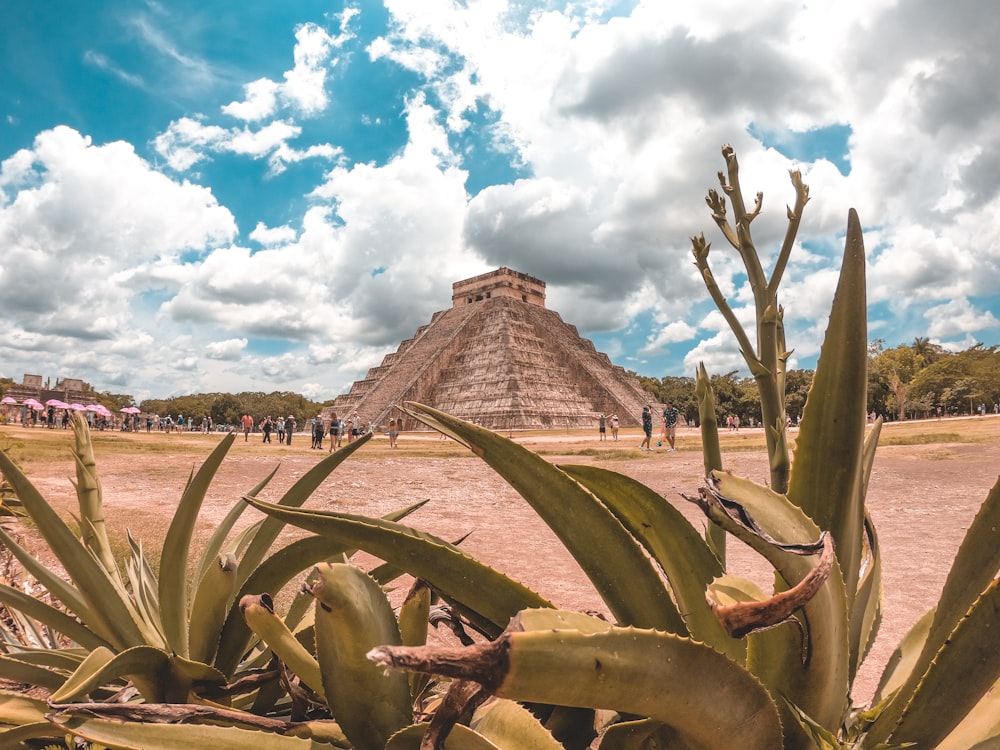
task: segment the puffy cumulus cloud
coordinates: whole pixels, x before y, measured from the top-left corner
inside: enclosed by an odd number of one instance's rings
[[[697,329],[683,321],[675,321],[662,327],[639,352],[645,355],[663,353],[669,351],[669,344],[693,340],[697,333]]]
[[[248,342],[247,338],[233,338],[222,341],[215,341],[207,343],[204,348],[205,356],[210,359],[219,360],[238,360],[246,350]]]
[[[309,159],[335,160],[344,154],[342,149],[326,143],[296,148],[291,143],[302,135],[302,126],[294,122],[296,117],[310,118],[328,108],[327,71],[337,60],[331,60],[334,51],[354,36],[348,27],[357,12],[350,8],[338,16],[342,29],[336,37],[315,23],[304,23],[295,30],[294,67],[285,72],[281,82],[263,78],[244,85],[245,99],[222,106],[220,112],[245,122],[244,126],[228,127],[206,123],[205,115],[180,117],[154,138],[153,147],[172,169],[183,172],[215,154],[233,154],[268,160],[271,174],[280,174],[290,165]]]
[[[265,78],[256,80],[244,86],[245,99],[221,107],[223,113],[245,121],[255,122],[263,120],[274,115],[284,107],[306,116],[313,115],[324,110],[330,101],[326,86],[327,70],[331,63],[330,58],[335,49],[354,36],[346,27],[355,13],[350,11],[341,16],[342,32],[337,38],[315,23],[304,23],[295,30],[294,67],[284,73],[283,82],[276,82]]]
[[[250,239],[263,245],[267,246],[282,245],[290,243],[296,238],[297,234],[295,229],[289,226],[275,227],[268,227],[262,222],[258,222],[255,228],[249,235]]]
[[[301,134],[303,128],[288,121],[274,121],[256,129],[245,126],[241,128],[225,128],[215,125],[207,125],[195,118],[185,117],[174,122],[154,139],[154,147],[172,169],[183,173],[212,154],[228,153],[258,159],[267,159],[272,174],[281,173],[290,164],[314,158],[331,161],[342,155],[342,150],[329,144],[315,144],[302,149],[293,148],[289,143]]]
[[[935,340],[967,335],[972,338],[985,331],[994,331],[1000,327],[1000,321],[991,311],[978,309],[966,298],[960,297],[943,304],[934,306],[926,310],[923,315],[928,321],[927,335]]]
[[[746,372],[746,365],[732,336],[728,331],[721,331],[711,337],[702,339],[684,355],[682,373],[692,374],[697,372],[699,365],[703,365],[709,374],[724,374],[735,371]]]
[[[344,369],[343,383],[349,386],[365,363],[375,364],[435,311],[450,306],[450,286],[457,268],[468,276],[486,270],[480,261],[463,254],[461,241],[465,173],[448,165],[455,158],[429,107],[418,97],[409,106],[407,116],[412,138],[403,152],[382,167],[366,164],[334,168],[311,196],[317,204],[308,211],[297,234],[288,227],[271,230],[259,225],[251,237],[266,246],[257,252],[233,243],[193,262],[174,261],[181,281],[175,293],[161,303],[156,313],[164,323],[228,332],[235,338],[267,338],[313,346],[323,342],[334,348],[328,358]],[[294,368],[285,354],[275,358],[253,358],[255,371],[268,378],[290,378],[307,361],[296,354]],[[323,349],[319,348],[308,355],[322,365]]]
[[[84,340],[109,339],[130,326],[129,298],[145,290],[140,283],[114,284],[115,276],[170,255],[209,248],[229,240],[236,230],[231,212],[219,206],[209,189],[165,177],[136,155],[131,145],[119,141],[99,146],[70,128],[60,127],[38,134],[33,147],[0,167],[10,199],[0,209],[0,243],[5,248],[0,263],[0,289],[7,325],[33,333],[77,336]]]

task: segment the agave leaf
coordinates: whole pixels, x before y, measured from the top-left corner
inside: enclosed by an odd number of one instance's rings
[[[295,576],[319,562],[342,554],[350,548],[320,536],[315,536],[298,540],[275,552],[258,566],[243,582],[234,599],[220,633],[218,651],[215,658],[215,666],[229,676],[233,674],[241,657],[249,646],[251,633],[239,609],[238,603],[242,597],[251,594],[267,594],[273,597]],[[423,506],[427,501],[421,501],[388,514],[384,517],[389,520],[400,520]]]
[[[192,685],[196,682],[204,682],[224,684],[224,675],[206,665],[195,663],[149,646],[138,646],[116,654],[103,650],[95,650],[66,682],[64,689],[55,694],[62,700],[71,700],[117,680],[131,680],[147,703],[175,703],[187,701]]]
[[[564,750],[563,745],[556,741],[552,735],[531,712],[519,704],[509,700],[500,699],[480,708],[476,713],[470,725],[474,730],[503,750]]]
[[[68,675],[64,673],[29,663],[9,655],[0,655],[0,678],[11,682],[28,684],[44,688],[51,691],[58,689],[64,682]]]
[[[156,577],[145,555],[142,542],[134,539],[130,531],[126,530],[126,535],[130,548],[130,556],[126,563],[127,577],[131,586],[130,590],[136,607],[146,622],[157,629],[160,635],[159,642],[165,644],[166,640],[163,635],[159,613],[158,590],[158,585]]]
[[[848,693],[848,630],[846,594],[838,566],[834,565],[829,577],[802,610],[803,635],[783,627],[752,634],[748,645],[747,668],[761,679],[773,693],[782,695],[827,729],[838,726],[845,710]],[[814,564],[810,557],[786,551],[782,545],[808,545],[820,536],[820,530],[801,510],[770,489],[725,473],[712,473],[707,493],[709,517],[760,553],[774,566],[782,580],[794,585],[808,576]],[[752,519],[758,530],[737,521],[711,499],[727,500],[734,504],[732,515]]]
[[[415,578],[423,579],[443,596],[460,603],[463,608],[481,619],[484,627],[493,626],[498,633],[515,613],[524,608],[551,606],[546,600],[517,582],[493,570],[467,555],[458,548],[432,535],[386,520],[333,512],[288,508],[248,499],[251,505],[286,522],[313,532],[348,547],[360,548],[402,568]]]
[[[417,581],[412,589],[408,593],[400,607],[398,618],[401,640],[404,645],[422,645],[426,643],[431,599],[431,589],[421,581]]]
[[[723,471],[723,463],[718,431],[718,423],[715,408],[714,390],[703,363],[699,363],[695,389],[698,406],[704,469],[706,477],[713,471]],[[726,559],[726,533],[714,524],[707,524],[706,541],[724,568]]]
[[[117,580],[119,585],[123,585],[119,569],[115,561],[106,528],[100,482],[98,478],[91,437],[88,425],[81,413],[75,411],[72,416],[72,425],[75,441],[73,454],[76,464],[76,489],[81,517],[81,529],[84,544],[89,548],[108,573]]]
[[[187,583],[189,551],[193,532],[206,493],[222,461],[234,442],[236,433],[232,432],[222,439],[189,482],[181,498],[169,527],[163,543],[158,590],[159,609],[163,632],[171,651],[185,657],[189,655],[188,633],[189,599]]]
[[[87,655],[87,651],[80,649],[66,649],[39,647],[13,651],[7,655],[11,658],[29,664],[57,669],[69,673],[75,670]]]
[[[982,699],[1000,677],[1000,649],[984,647],[1000,629],[1000,581],[993,580],[942,646],[907,703],[897,725],[889,736],[893,743],[914,743],[921,747],[936,747]]]
[[[209,567],[197,588],[192,605],[189,623],[189,644],[191,659],[210,664],[217,649],[221,629],[224,623],[230,603],[235,592],[238,570],[238,564],[233,554],[219,554],[216,565]]]
[[[382,750],[391,735],[413,722],[407,676],[398,672],[386,672],[366,659],[365,654],[379,644],[400,645],[401,639],[392,609],[379,586],[362,570],[350,564],[322,564],[317,567],[321,580],[312,590],[317,602],[315,617],[316,652],[324,690],[331,713],[352,745],[358,750]]]
[[[20,725],[5,731],[0,731],[0,750],[18,750],[27,746],[29,740],[49,738],[58,739],[65,736],[65,732],[48,721],[39,721]]]
[[[408,402],[404,412],[456,438],[469,447],[508,482],[531,506],[562,542],[590,580],[615,617],[622,623],[686,634],[687,629],[660,576],[636,542],[616,517],[590,492],[562,471],[533,452],[491,431],[421,404]],[[627,579],[629,586],[620,585]]]
[[[281,498],[277,505],[284,507],[299,508],[312,495],[322,482],[346,459],[370,441],[373,433],[368,433],[363,437],[328,455],[321,460],[294,483]],[[240,583],[261,563],[284,526],[284,522],[273,516],[265,521],[244,554],[240,562],[241,573]]]
[[[863,566],[849,624],[850,628],[849,642],[850,646],[850,681],[852,682],[859,666],[863,662],[874,642],[881,621],[882,603],[882,574],[881,551],[876,530],[867,511],[865,517],[865,527],[867,542],[865,546],[866,560]]]
[[[502,750],[484,737],[468,727],[458,724],[453,727],[444,743],[444,750]],[[429,723],[420,723],[402,729],[391,737],[385,746],[385,750],[422,750],[422,740],[429,727]]]
[[[640,719],[618,722],[610,726],[603,734],[599,746],[600,750],[648,750],[655,747],[680,747],[679,740],[675,732],[661,722],[649,719]]]
[[[194,581],[202,581],[206,571],[213,564],[225,541],[235,524],[247,507],[243,500],[238,500],[216,528],[203,551],[195,570]],[[279,467],[277,465],[267,476],[247,493],[250,497],[256,497],[267,485],[277,472]]]
[[[871,703],[876,704],[885,700],[904,685],[917,664],[924,647],[936,610],[932,607],[914,624],[899,642],[887,661]]]
[[[871,747],[887,738],[931,662],[982,591],[991,583],[1000,565],[1000,480],[993,487],[968,529],[947,577],[920,655],[909,674],[906,682],[872,726],[866,739],[866,747]]]
[[[866,418],[864,394],[867,386],[867,327],[865,281],[865,256],[862,230],[856,212],[851,208],[848,218],[847,236],[840,276],[831,311],[830,319],[811,389],[820,398],[808,399],[802,417],[788,489],[788,498],[821,528],[833,534],[846,589],[849,607],[853,603],[857,589],[863,541],[864,503],[862,473],[864,434]]]
[[[289,669],[324,700],[326,700],[319,665],[316,659],[305,649],[288,628],[282,619],[275,614],[273,602],[269,595],[248,596],[241,598],[240,607],[249,626],[253,631]]]
[[[994,684],[988,693],[973,708],[952,732],[934,750],[966,750],[971,749],[986,750],[990,747],[995,747],[1000,739],[1000,682]]]
[[[330,744],[325,740],[288,736],[259,730],[201,724],[163,724],[111,721],[81,716],[61,715],[52,719],[64,734],[71,733],[93,743],[98,743],[123,750],[176,750],[181,747],[208,748],[215,750],[246,750],[249,746],[259,750],[329,750]]]
[[[47,626],[71,639],[76,643],[87,648],[109,645],[106,641],[76,619],[35,597],[28,595],[17,589],[0,583],[0,601],[10,609],[14,609],[43,623]]]
[[[430,672],[479,682],[500,698],[557,705],[606,708],[659,720],[676,731],[680,746],[692,750],[728,750],[737,736],[742,747],[771,748],[782,747],[781,727],[776,706],[764,686],[751,674],[724,655],[699,642],[664,632],[615,627],[600,633],[586,634],[573,630],[547,630],[519,631],[516,620],[498,640],[463,649],[385,647],[373,650],[368,657],[384,666]]]
[[[9,724],[18,725],[44,721],[49,709],[47,702],[21,693],[9,690],[0,690],[0,724]]]
[[[678,608],[684,615],[686,625],[692,636],[722,651],[738,662],[745,661],[745,644],[742,640],[731,638],[722,628],[708,606],[705,597],[705,587],[715,578],[724,573],[719,560],[683,515],[660,495],[634,479],[602,468],[582,465],[568,465],[560,467],[600,499],[653,557],[665,573]]]
[[[517,614],[518,627],[524,631],[547,630],[573,630],[586,634],[593,633],[606,632],[612,628],[612,624],[601,618],[571,610],[566,610],[544,608],[540,609],[529,609],[523,610]]]
[[[78,590],[74,586],[57,575],[51,570],[40,562],[16,541],[0,526],[0,540],[6,549],[10,551],[27,572],[43,586],[71,612],[75,614],[80,620],[94,629],[99,630],[102,626],[101,622],[93,615],[88,605]]]
[[[112,579],[34,486],[4,452],[0,450],[0,471],[6,476],[38,530],[71,578],[84,603],[84,612],[92,618],[91,627],[109,642],[120,648],[145,642],[149,633],[143,631],[137,614],[129,604],[127,593]],[[63,586],[62,591],[72,597],[72,592]]]
[[[431,589],[422,581],[416,580],[400,606],[397,618],[402,645],[418,646],[426,643],[429,625],[431,598]],[[415,701],[428,684],[430,678],[426,675],[410,674],[408,680],[411,695]]]
[[[50,699],[52,703],[63,703],[72,701],[100,687],[102,683],[94,679],[114,660],[115,653],[108,648],[100,647],[92,650],[59,689],[53,693]]]

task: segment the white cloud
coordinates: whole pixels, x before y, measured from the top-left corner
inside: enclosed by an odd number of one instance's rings
[[[248,342],[247,338],[233,338],[222,341],[210,342],[205,345],[205,356],[210,359],[221,360],[238,360],[246,350]]]
[[[262,222],[258,222],[257,227],[249,234],[250,239],[263,245],[268,246],[282,245],[290,243],[296,238],[297,234],[294,228],[288,226],[276,227],[268,227]]]
[[[976,309],[967,298],[960,297],[943,304],[932,307],[925,311],[924,316],[928,321],[928,336],[935,339],[952,337],[967,333],[970,337],[979,332],[1000,328],[1000,321],[991,311]]]

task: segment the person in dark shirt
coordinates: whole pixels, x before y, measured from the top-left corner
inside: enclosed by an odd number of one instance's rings
[[[668,400],[664,409],[663,414],[665,434],[669,444],[668,451],[675,451],[676,428],[679,417],[679,410]]]
[[[642,415],[642,425],[644,433],[644,437],[639,449],[652,451],[653,450],[650,444],[652,435],[652,415],[649,407],[644,405]]]

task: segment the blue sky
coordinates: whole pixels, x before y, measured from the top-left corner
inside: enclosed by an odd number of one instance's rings
[[[703,232],[712,243],[712,270],[742,320],[752,322],[752,302],[743,272],[703,203],[722,165],[721,144],[735,146],[746,196],[764,192],[764,209],[752,228],[767,269],[785,231],[785,204],[794,201],[788,170],[800,169],[811,192],[781,296],[793,366],[812,367],[822,342],[849,208],[857,208],[867,234],[870,336],[894,346],[924,335],[950,349],[1000,342],[1000,247],[997,242],[1000,97],[994,92],[1000,22],[973,2],[810,2],[709,0],[705,3],[397,0],[357,2],[7,2],[0,34],[0,266],[0,376],[82,377],[97,388],[146,398],[204,391],[291,390],[322,400],[342,392],[450,302],[451,283],[503,265],[545,280],[549,304],[619,364],[647,376],[692,375],[700,361],[712,372],[745,371],[732,334],[712,305],[691,261],[690,237]]]

